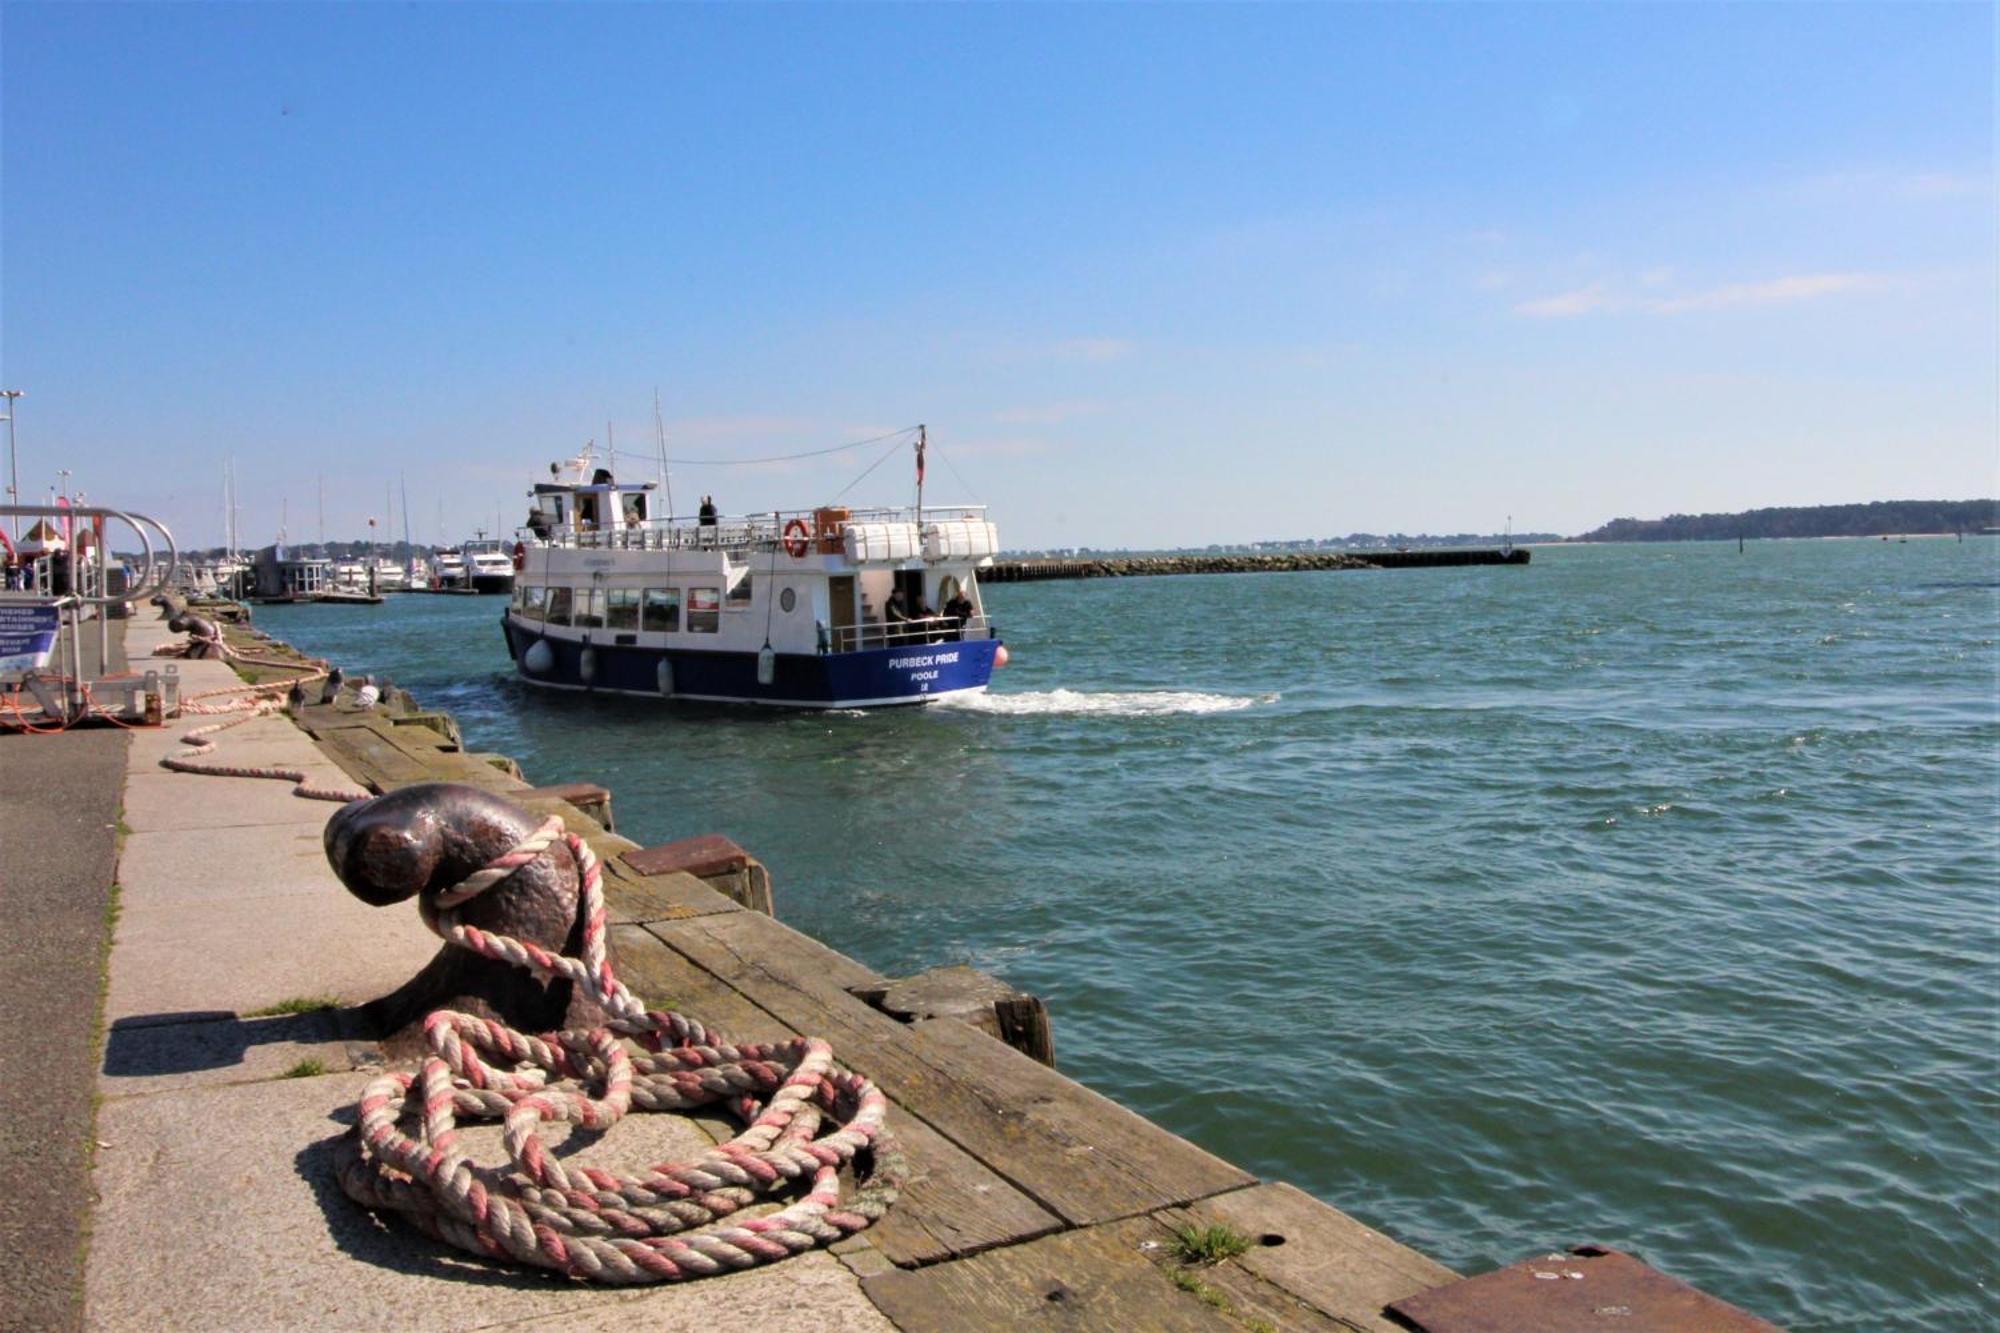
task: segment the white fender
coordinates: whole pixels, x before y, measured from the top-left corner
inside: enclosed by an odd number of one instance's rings
[[[554,656],[553,651],[546,638],[537,638],[525,651],[521,660],[524,670],[536,675],[547,675],[554,666]]]
[[[579,659],[579,675],[582,682],[587,685],[593,683],[597,669],[597,656],[595,648],[586,643],[581,651]]]
[[[674,690],[674,675],[672,662],[664,656],[659,662],[656,669],[656,679],[658,691],[662,696],[672,697]]]
[[[757,680],[760,685],[769,686],[775,681],[775,650],[767,643],[759,650],[757,662]]]

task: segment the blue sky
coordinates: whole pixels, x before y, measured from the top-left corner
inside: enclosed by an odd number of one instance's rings
[[[315,536],[322,475],[328,536],[358,535],[403,473],[419,541],[519,519],[521,493],[548,462],[606,434],[650,458],[655,385],[674,457],[755,459],[928,423],[938,453],[928,498],[989,503],[1009,545],[1161,545],[1378,531],[1583,530],[1613,516],[2000,492],[1992,10],[1984,5],[916,6],[49,5],[0,6],[0,382],[19,389],[23,492],[42,495],[62,467],[90,494],[163,517],[191,544],[219,541],[224,460],[235,457],[246,541]],[[675,468],[676,499],[713,491],[725,512],[809,505],[839,493],[874,454],[776,466]],[[896,460],[848,498],[907,501],[909,465]]]

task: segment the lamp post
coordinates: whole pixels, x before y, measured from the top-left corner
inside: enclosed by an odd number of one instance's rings
[[[10,472],[8,493],[11,503],[19,504],[17,453],[15,446],[15,430],[14,419],[17,412],[18,399],[24,396],[24,391],[14,390],[0,390],[0,397],[7,400],[6,420],[8,425]],[[13,537],[17,545],[20,539],[19,514],[13,517]]]

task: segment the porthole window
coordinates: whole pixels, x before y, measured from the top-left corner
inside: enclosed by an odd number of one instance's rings
[[[792,612],[796,605],[796,593],[793,588],[785,587],[779,595],[779,604],[781,611],[788,614]]]

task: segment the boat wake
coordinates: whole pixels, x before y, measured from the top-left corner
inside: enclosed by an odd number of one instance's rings
[[[997,715],[1073,715],[1140,716],[1198,715],[1237,711],[1278,700],[1277,693],[1243,696],[1183,691],[1090,692],[1059,689],[1043,692],[1007,693],[984,693],[958,696],[939,701],[939,706]]]

